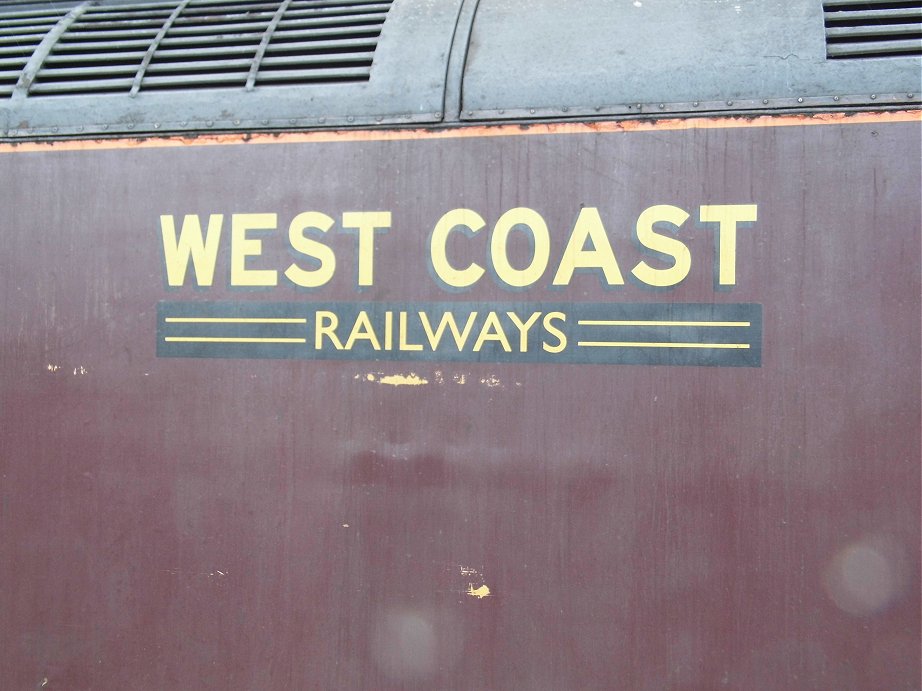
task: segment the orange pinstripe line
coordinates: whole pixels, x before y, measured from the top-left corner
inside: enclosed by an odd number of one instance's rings
[[[922,122],[922,110],[905,110],[892,112],[824,113],[809,115],[779,115],[748,117],[720,117],[549,123],[525,125],[517,124],[461,126],[436,129],[329,130],[272,134],[268,133],[239,133],[191,136],[180,135],[157,137],[10,143],[0,143],[0,153],[159,148],[253,144],[360,142],[446,139],[564,134],[582,134],[620,132],[803,126],[838,124],[859,124],[901,122]]]

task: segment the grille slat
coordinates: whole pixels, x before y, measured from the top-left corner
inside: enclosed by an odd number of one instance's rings
[[[286,3],[263,0],[194,0],[165,2],[87,7],[62,33],[43,60],[36,61],[34,53],[65,14],[64,10],[4,13],[0,35],[0,97],[33,97],[72,94],[135,93],[151,90],[254,88],[305,84],[365,81],[369,80],[378,38],[392,2],[385,0],[292,0]],[[40,64],[26,91],[15,86],[29,61]]]
[[[882,36],[903,36],[911,38],[922,35],[922,22],[908,24],[889,24],[859,27],[838,28],[834,27],[827,29],[827,37],[829,41],[866,38],[876,38]]]
[[[900,54],[911,55],[922,55],[922,39],[909,41],[882,41],[864,42],[841,45],[832,45],[828,47],[827,56],[836,58],[849,57],[880,57]]]
[[[0,28],[0,36],[18,36],[23,37],[36,35],[40,37],[45,35],[54,25],[54,22],[46,24],[7,28],[7,27]]]
[[[885,58],[890,57],[922,56],[922,0],[866,0],[860,3],[853,0],[827,0],[823,3],[826,34],[827,59]]]

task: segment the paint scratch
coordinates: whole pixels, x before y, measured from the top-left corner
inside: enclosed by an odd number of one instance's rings
[[[56,372],[61,369],[61,366],[49,363],[46,367],[47,371],[52,372]]]
[[[358,374],[353,377],[354,380],[373,382],[384,385],[399,386],[419,386],[428,384],[429,380],[413,372],[406,374],[399,374],[385,375],[381,373],[376,373]]]
[[[428,384],[428,380],[419,376],[415,373],[412,372],[406,375],[397,374],[384,376],[380,377],[379,383],[394,386],[418,386]]]
[[[488,586],[485,584],[475,589],[472,583],[471,583],[467,592],[468,595],[474,597],[478,599],[482,599],[491,596],[491,592]]]
[[[480,383],[488,387],[493,388],[501,386],[502,384],[501,380],[494,375],[489,376],[491,377],[480,378]]]

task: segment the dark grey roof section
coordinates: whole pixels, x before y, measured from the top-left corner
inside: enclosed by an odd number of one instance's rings
[[[566,117],[603,114],[624,115],[795,108],[850,105],[919,104],[922,87],[922,60],[918,57],[885,57],[859,60],[827,59],[823,0],[547,0],[480,0],[471,38],[465,74],[462,118],[475,120],[499,117]]]
[[[100,1],[83,3],[64,2],[0,5],[0,134],[21,137],[222,130],[283,129],[359,125],[430,123],[442,120],[445,74],[460,0],[228,0],[162,0],[151,2]]]
[[[922,100],[922,59],[919,55],[921,0],[90,0],[86,1],[0,3],[0,138],[20,138],[415,125],[467,121],[647,116],[856,107],[918,107]]]

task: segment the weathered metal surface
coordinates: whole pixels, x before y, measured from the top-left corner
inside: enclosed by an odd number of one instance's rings
[[[589,117],[626,117],[735,112],[915,106],[922,102],[922,59],[917,55],[828,59],[823,5],[816,0],[644,2],[640,0],[582,0],[579,4],[547,0],[395,0],[390,10],[382,3],[356,2],[351,6],[375,26],[387,10],[379,40],[368,27],[352,35],[341,26],[302,33],[278,29],[287,39],[269,42],[269,17],[285,3],[235,4],[225,17],[183,28],[184,12],[220,10],[220,2],[167,3],[102,0],[85,11],[113,34],[77,45],[74,34],[87,38],[87,27],[58,25],[59,37],[51,27],[78,3],[63,2],[24,19],[24,6],[0,6],[0,32],[7,34],[0,48],[0,137],[14,139],[175,133],[269,131],[444,122]],[[260,71],[255,67],[263,30],[267,51]],[[345,6],[335,3],[324,11],[338,15]],[[294,2],[287,13],[308,11]],[[900,31],[912,33],[912,24],[900,24]],[[346,47],[356,51],[348,61],[343,53]],[[831,44],[833,53],[841,52],[843,45]]]
[[[16,99],[0,98],[0,136],[16,138],[230,130],[240,131],[389,124],[434,123],[442,119],[446,67],[461,0],[430,2],[399,0],[388,12],[379,37],[357,34],[375,52],[368,82],[288,85],[270,83],[279,75],[265,74],[265,84],[258,81],[254,90],[246,90],[241,80],[237,88],[218,88],[206,82],[197,86],[191,78],[185,89],[177,85],[175,91],[131,92],[137,69],[141,69],[145,50],[156,42],[156,32],[149,32],[134,46],[135,54],[112,58],[112,41],[90,44],[83,59],[112,71],[127,70],[120,93],[30,94]],[[309,36],[288,49],[303,58],[322,44]],[[135,12],[144,12],[146,3],[103,2],[95,7],[125,6]],[[188,59],[203,59],[203,45],[192,44]],[[236,56],[252,61],[260,44],[257,34],[251,54]],[[214,38],[229,41],[230,27],[223,32],[215,29]],[[113,23],[123,22],[127,30],[132,28],[130,15],[118,17]],[[348,29],[340,29],[342,44],[349,44]],[[158,77],[148,71],[145,80],[156,82]],[[167,21],[170,7],[159,6]],[[0,7],[0,27],[6,20]],[[20,20],[5,15],[11,25]],[[244,14],[245,6],[231,9]],[[191,3],[191,7],[200,9],[203,3]],[[197,40],[207,43],[207,34]],[[379,12],[387,7],[374,5]]]
[[[918,688],[920,676],[920,211],[919,116],[876,115],[822,124],[817,120],[703,121],[628,129],[607,125],[327,136],[169,146],[156,141],[4,149],[0,154],[4,239],[0,272],[0,677],[9,688],[650,688]],[[486,361],[344,361],[156,357],[161,301],[257,305],[476,302],[486,310],[542,311],[544,304],[756,304],[762,307],[762,359],[759,367],[723,367],[501,363]],[[549,268],[522,290],[502,286],[510,267],[495,267],[467,290],[446,291],[426,266],[439,216],[461,206],[479,212],[488,226],[470,237],[452,230],[446,253],[455,267],[486,263],[492,228],[504,211],[524,206],[539,212],[550,230]],[[225,214],[213,287],[168,287],[161,215]],[[653,205],[673,205],[691,215],[674,233],[692,257],[686,280],[658,289],[629,278],[640,261],[663,271],[670,263],[640,250],[634,221]],[[568,237],[583,208],[597,208],[626,284],[605,289],[598,270],[572,274],[566,285],[551,286]],[[334,227],[321,238],[338,258],[331,281],[309,292],[285,282],[285,267],[317,268],[288,246],[288,225],[310,209],[331,216]],[[277,213],[277,230],[243,232],[263,243],[236,271],[278,270],[277,287],[233,287],[232,216]],[[737,229],[734,284],[720,285],[718,230],[701,206],[757,205],[758,220]],[[343,212],[391,211],[390,230],[374,234],[373,285],[358,288],[360,233],[342,231]],[[511,268],[522,271],[532,252],[521,227],[509,238]]]
[[[467,59],[464,83],[463,118],[489,119],[501,111],[506,118],[583,116],[598,113],[623,114],[736,109],[748,107],[799,108],[798,98],[832,107],[833,96],[872,106],[883,93],[889,102],[918,102],[922,72],[922,59],[918,56],[867,59],[827,60],[822,2],[811,0],[733,0],[662,2],[643,0],[586,0],[576,3],[524,0],[480,0]]]

